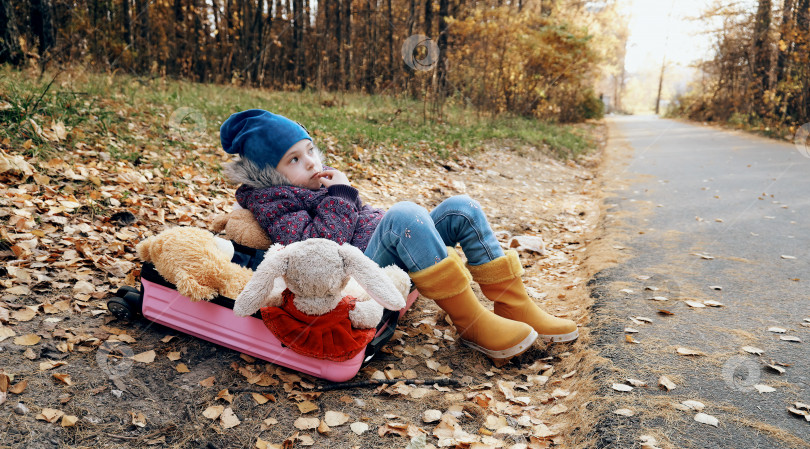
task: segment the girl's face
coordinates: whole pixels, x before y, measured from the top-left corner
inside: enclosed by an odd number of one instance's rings
[[[314,190],[320,189],[321,184],[319,175],[323,169],[319,155],[312,142],[308,139],[304,139],[299,141],[287,150],[276,168],[279,172],[287,177],[294,185]]]

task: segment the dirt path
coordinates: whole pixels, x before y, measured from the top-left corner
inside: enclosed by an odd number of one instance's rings
[[[380,389],[356,389],[318,393],[312,389],[321,382],[145,321],[129,323],[116,321],[104,308],[108,289],[125,281],[133,259],[134,243],[167,224],[206,226],[212,211],[228,205],[233,191],[208,187],[203,193],[179,190],[164,182],[161,194],[171,194],[171,208],[164,200],[134,188],[128,206],[138,212],[136,223],[87,214],[70,214],[73,203],[48,216],[46,207],[28,207],[42,187],[18,186],[8,175],[0,186],[0,210],[9,224],[2,229],[7,248],[0,248],[6,270],[0,306],[0,366],[8,377],[0,375],[0,386],[7,396],[0,408],[0,447],[30,448],[173,447],[341,447],[572,447],[584,443],[595,359],[588,347],[587,326],[576,344],[548,347],[538,344],[516,362],[497,370],[485,357],[455,343],[455,333],[432,302],[421,297],[406,317],[387,352],[357,376],[357,381],[374,377],[431,379],[446,376],[462,381],[461,388],[396,386]],[[449,195],[467,194],[480,201],[505,247],[513,236],[542,236],[546,249],[541,253],[521,249],[528,287],[539,303],[549,311],[587,325],[590,298],[586,284],[591,273],[586,254],[600,217],[600,199],[594,172],[599,156],[566,164],[545,157],[497,149],[476,157],[374,173],[365,179],[353,178],[365,201],[384,208],[398,201],[411,200],[430,209]],[[82,261],[72,278],[47,273],[48,264],[69,268]],[[31,214],[51,218],[31,227],[12,225],[32,219]],[[126,349],[120,354],[99,349],[105,341]],[[425,419],[427,410],[438,410],[442,420]],[[42,175],[47,169],[34,165],[34,171]],[[99,266],[111,267],[99,276]]]

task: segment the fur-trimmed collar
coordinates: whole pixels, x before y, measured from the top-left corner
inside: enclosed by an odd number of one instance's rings
[[[293,185],[291,181],[273,167],[269,166],[261,167],[247,159],[241,158],[239,160],[226,164],[224,171],[225,175],[233,182],[241,185],[243,184],[256,189],[275,186]],[[317,147],[315,149],[321,161],[323,161],[322,152],[321,154]],[[325,169],[329,168],[324,166]]]

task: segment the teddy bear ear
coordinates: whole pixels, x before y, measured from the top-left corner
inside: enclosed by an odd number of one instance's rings
[[[141,261],[146,262],[151,261],[151,257],[149,249],[154,239],[153,237],[150,237],[140,242],[136,246],[136,253]]]
[[[384,307],[390,310],[400,310],[405,307],[405,299],[388,276],[385,273],[375,262],[366,256],[357,248],[348,244],[344,244],[339,247],[338,251],[344,261],[345,274],[352,277],[368,292],[369,296]]]

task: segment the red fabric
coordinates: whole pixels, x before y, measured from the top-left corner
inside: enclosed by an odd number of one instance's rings
[[[321,316],[311,316],[299,311],[293,303],[294,295],[288,288],[282,293],[283,302],[281,307],[265,307],[261,309],[262,318],[266,326],[284,345],[301,354],[316,358],[337,361],[349,360],[365,349],[376,333],[376,329],[356,329],[352,327],[348,313],[354,309],[356,299],[350,296],[344,297],[333,311]]]

